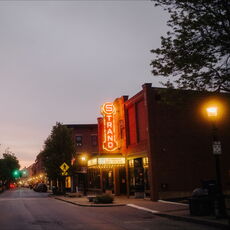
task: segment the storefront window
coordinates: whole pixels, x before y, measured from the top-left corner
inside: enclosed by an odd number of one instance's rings
[[[65,178],[65,188],[71,188],[71,180],[69,176]]]
[[[104,191],[109,190],[113,190],[114,188],[113,175],[113,171],[110,169],[104,169],[102,173],[103,174],[102,178],[103,176],[103,189]]]
[[[88,169],[88,187],[91,188],[98,188],[99,190],[100,186],[100,170],[96,168],[91,168],[93,169]]]
[[[128,161],[130,169],[131,168],[135,167],[134,166],[134,160],[132,159]]]
[[[142,158],[140,158],[132,159],[128,161],[129,167],[129,176],[130,190],[131,194],[138,191],[142,191],[148,194],[149,192],[149,177],[148,175],[149,171],[148,166],[148,158],[146,157]]]
[[[148,167],[149,162],[148,157],[144,157],[143,160],[143,167]]]
[[[135,183],[135,191],[144,191],[144,170],[142,162],[142,158],[137,158],[135,159],[134,160],[134,167]]]
[[[143,159],[144,175],[144,179],[145,189],[146,193],[150,193],[149,178],[149,161],[148,157],[144,157]]]
[[[133,195],[135,191],[135,181],[134,166],[134,160],[132,159],[130,160],[128,160],[129,170],[129,178],[130,190],[130,194]]]

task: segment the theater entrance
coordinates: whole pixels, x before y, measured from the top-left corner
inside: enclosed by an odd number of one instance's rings
[[[106,168],[102,169],[101,175],[102,177],[102,186],[103,192],[111,193],[117,195],[125,195],[126,193],[126,183],[125,172],[125,168],[123,167],[116,167],[107,169]]]
[[[97,157],[89,160],[88,162],[88,166],[91,172],[94,168],[96,170],[100,170],[100,188],[102,192],[106,192],[111,193],[117,195],[126,194],[126,185],[125,164],[125,158],[120,156],[115,157],[117,156],[109,157],[104,156],[102,157]]]

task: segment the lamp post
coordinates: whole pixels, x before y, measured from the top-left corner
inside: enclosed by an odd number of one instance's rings
[[[218,107],[216,106],[212,106],[214,107],[209,107],[206,109],[208,117],[209,117],[212,123],[212,148],[213,154],[215,158],[216,178],[216,184],[217,188],[215,200],[215,213],[216,217],[225,217],[226,215],[225,201],[222,189],[221,175],[220,164],[220,155],[222,154],[221,147],[221,143],[218,137],[218,131],[217,127],[216,122],[218,115]]]
[[[85,155],[82,155],[80,159],[81,159],[81,163],[82,167],[81,166],[81,171],[83,178],[83,187],[84,185],[83,192],[84,196],[88,195],[87,194],[87,174],[86,176],[87,172],[87,168],[86,167],[87,163],[87,159]]]

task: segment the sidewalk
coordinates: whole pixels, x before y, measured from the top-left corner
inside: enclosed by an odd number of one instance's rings
[[[154,202],[149,199],[142,199],[128,198],[123,196],[119,197],[115,197],[113,204],[95,204],[88,201],[87,197],[83,196],[84,197],[74,197],[74,194],[71,194],[69,197],[67,193],[67,196],[50,196],[58,200],[60,200],[77,205],[81,206],[90,207],[104,207],[123,206],[127,206],[149,212],[159,216],[190,222],[207,225],[217,227],[220,229],[230,229],[230,227],[227,219],[217,219],[213,216],[205,216],[199,217],[191,216],[189,212],[189,206],[186,204],[172,202],[162,201]]]

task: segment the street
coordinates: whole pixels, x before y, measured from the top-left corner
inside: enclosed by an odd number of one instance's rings
[[[167,230],[176,229],[174,230],[187,229],[195,230],[212,229],[216,229],[207,226],[199,225],[180,221],[176,221],[165,218],[155,216],[150,213],[125,206],[121,207],[82,207],[56,200],[52,198],[48,197],[48,193],[37,193],[32,190],[25,188],[10,190],[0,194],[0,230],[45,230],[43,229],[51,230],[67,230],[71,229],[94,230],[132,230],[148,230],[152,229]]]

